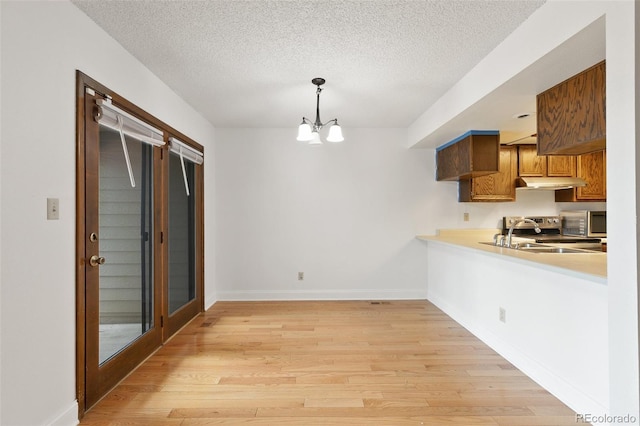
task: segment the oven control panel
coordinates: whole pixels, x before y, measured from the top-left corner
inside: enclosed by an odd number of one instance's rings
[[[561,230],[562,222],[560,216],[508,216],[503,218],[503,229],[507,230],[515,223],[517,223],[514,229],[534,229],[535,225],[529,222],[522,220],[525,219],[529,219],[537,224],[540,229],[548,229],[546,230],[554,229]]]

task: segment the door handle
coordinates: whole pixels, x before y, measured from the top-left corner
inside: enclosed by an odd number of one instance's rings
[[[93,267],[97,266],[102,265],[105,263],[105,259],[104,257],[100,257],[96,255],[93,255],[89,260],[89,264]]]

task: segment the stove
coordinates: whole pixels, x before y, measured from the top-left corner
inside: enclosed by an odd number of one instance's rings
[[[535,225],[529,222],[521,222],[516,225],[513,230],[513,236],[524,238],[530,238],[539,243],[600,243],[602,239],[598,238],[571,236],[565,236],[561,234],[562,224],[562,220],[561,216],[505,216],[502,221],[502,234],[506,236],[513,223],[523,219],[529,219],[537,224],[541,232],[536,234],[535,229]]]

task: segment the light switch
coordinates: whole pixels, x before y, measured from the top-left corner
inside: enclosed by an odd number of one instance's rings
[[[59,220],[59,199],[57,198],[47,198],[47,220]]]

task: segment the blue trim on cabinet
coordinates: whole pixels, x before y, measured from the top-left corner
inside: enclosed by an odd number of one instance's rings
[[[462,135],[436,148],[436,152],[437,152],[447,147],[452,145],[469,136],[476,135],[499,135],[499,130],[470,130]]]

